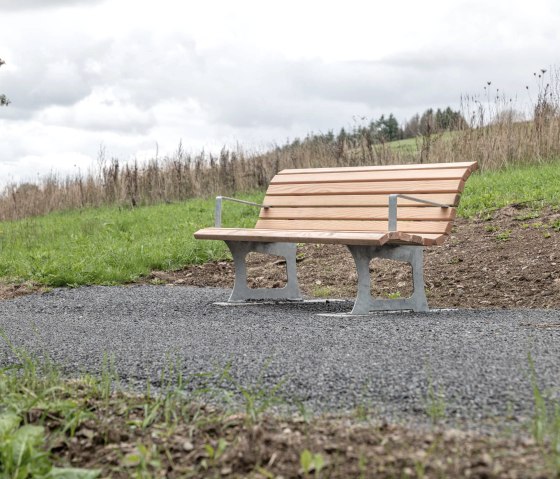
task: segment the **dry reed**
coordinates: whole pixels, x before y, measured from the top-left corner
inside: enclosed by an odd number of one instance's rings
[[[189,198],[263,190],[278,171],[285,168],[373,165],[400,163],[433,162],[478,161],[481,169],[498,169],[509,166],[560,160],[560,78],[558,70],[548,73],[546,84],[543,70],[537,80],[538,93],[532,108],[531,120],[523,121],[505,98],[497,96],[483,100],[473,97],[463,98],[463,110],[468,121],[459,131],[430,133],[416,139],[417,148],[394,148],[391,144],[373,143],[367,136],[353,135],[347,137],[315,136],[280,147],[275,147],[264,153],[248,153],[240,149],[232,151],[224,149],[218,154],[206,154],[192,155],[185,153],[181,145],[173,155],[141,164],[136,161],[124,164],[117,159],[107,160],[101,151],[96,169],[84,175],[62,177],[52,174],[33,184],[13,184],[6,187],[0,198],[0,220],[12,220],[64,210],[113,204],[134,206],[185,200]]]

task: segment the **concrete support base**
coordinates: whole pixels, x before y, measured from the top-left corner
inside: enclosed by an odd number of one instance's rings
[[[381,247],[371,246],[357,246],[347,245],[355,261],[358,277],[358,293],[351,315],[363,315],[373,311],[402,310],[412,310],[416,312],[425,312],[429,310],[424,288],[423,267],[423,246],[395,245],[385,245]],[[369,268],[370,260],[376,257],[409,262],[412,268],[414,292],[410,298],[388,299],[372,298],[371,293],[371,278]]]
[[[302,300],[297,280],[296,265],[296,253],[297,245],[294,243],[269,243],[237,241],[226,241],[234,259],[235,271],[235,277],[234,288],[228,301],[231,302],[243,302],[249,300]],[[248,287],[247,282],[246,257],[249,252],[255,252],[281,256],[286,259],[287,279],[287,285],[283,288],[261,288],[253,289]]]

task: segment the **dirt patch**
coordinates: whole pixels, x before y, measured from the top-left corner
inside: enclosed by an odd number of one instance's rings
[[[426,248],[425,263],[425,277],[428,300],[431,307],[498,308],[560,308],[560,215],[556,210],[546,209],[538,213],[522,205],[515,205],[496,211],[490,218],[466,220],[458,219],[450,236],[443,246]],[[344,246],[304,244],[298,248],[298,280],[304,294],[315,297],[354,298],[356,293],[357,277],[352,257]],[[233,286],[234,270],[232,262],[222,261],[193,266],[174,272],[154,272],[144,281],[170,283],[178,285],[212,286],[229,288]],[[411,289],[410,267],[395,262],[374,260],[370,266],[375,294],[386,297],[409,296]],[[285,265],[281,262],[272,262],[264,255],[252,255],[247,258],[250,287],[279,287],[285,278]]]
[[[103,477],[123,478],[132,477],[188,477],[192,478],[219,477],[266,479],[274,477],[293,478],[329,477],[334,478],[365,477],[388,478],[403,477],[543,478],[555,473],[546,467],[546,448],[539,448],[533,439],[525,438],[496,438],[459,430],[434,428],[422,430],[396,425],[380,424],[348,418],[319,418],[307,421],[302,418],[264,417],[254,423],[243,414],[222,414],[205,405],[184,405],[181,411],[186,419],[168,424],[159,421],[144,427],[137,427],[146,421],[144,406],[140,401],[136,407],[129,398],[125,407],[111,409],[99,402],[90,401],[89,408],[95,417],[83,423],[71,438],[54,434],[51,449],[61,461],[75,466],[101,469]],[[54,432],[64,425],[50,415],[48,426]]]
[[[0,283],[0,300],[9,299],[33,293],[40,293],[48,291],[51,289],[34,283],[27,282],[20,284],[6,284]]]

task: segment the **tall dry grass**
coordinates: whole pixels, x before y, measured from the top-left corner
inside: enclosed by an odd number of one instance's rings
[[[399,163],[473,161],[478,161],[481,169],[497,169],[509,166],[560,160],[560,74],[558,69],[545,75],[545,71],[535,75],[537,88],[529,119],[514,109],[510,100],[487,90],[486,97],[465,97],[462,104],[466,122],[460,130],[451,132],[430,132],[416,139],[417,148],[396,148],[390,143],[373,143],[370,137],[355,135],[344,137],[315,136],[281,147],[275,147],[264,153],[249,153],[242,150],[223,150],[218,154],[188,155],[180,145],[174,154],[164,158],[156,158],[142,164],[138,162],[124,163],[115,158],[107,159],[101,151],[96,169],[85,174],[65,177],[53,175],[45,177],[36,184],[14,184],[7,186],[0,196],[0,220],[12,220],[64,210],[113,204],[134,206],[164,202],[173,202],[195,197],[206,197],[218,194],[234,195],[239,192],[264,189],[275,174],[285,168],[374,165]]]

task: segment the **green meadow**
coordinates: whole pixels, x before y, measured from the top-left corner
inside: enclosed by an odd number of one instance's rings
[[[185,266],[229,257],[224,242],[194,240],[193,233],[198,229],[213,224],[214,199],[195,199],[184,202],[132,208],[112,207],[83,209],[14,221],[0,223],[0,282],[20,282],[31,281],[48,286],[73,286],[91,284],[118,284],[133,281],[155,270],[174,270]],[[477,173],[469,179],[458,210],[460,216],[469,218],[482,215],[486,217],[494,210],[512,203],[526,203],[530,208],[539,209],[545,206],[558,206],[560,199],[560,162]],[[252,227],[256,220],[259,208],[232,203],[224,203],[223,226]],[[238,196],[244,199],[260,202],[265,194],[258,192]]]

